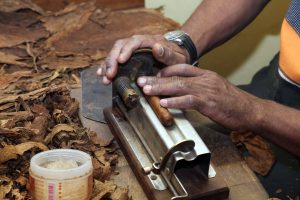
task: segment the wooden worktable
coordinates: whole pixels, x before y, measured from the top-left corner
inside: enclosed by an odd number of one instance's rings
[[[193,111],[187,111],[186,116],[193,125],[212,153],[212,163],[218,174],[223,177],[230,190],[229,199],[234,200],[240,200],[244,199],[251,200],[264,200],[268,198],[268,196],[266,192],[255,175],[247,165],[245,161],[243,161],[234,145],[233,145],[228,136],[215,128],[212,122],[197,112]],[[133,200],[142,200],[147,199],[142,189],[122,153],[121,153],[117,167],[118,175],[113,175],[112,180],[118,185],[128,187]],[[108,139],[113,137],[107,125],[102,123],[95,122],[82,117],[81,116],[83,125],[95,131],[100,137]],[[81,89],[76,89],[71,92],[71,95],[81,102]]]

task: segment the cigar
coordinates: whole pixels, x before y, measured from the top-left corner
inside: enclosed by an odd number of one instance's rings
[[[157,96],[149,96],[145,95],[145,97],[155,113],[159,119],[161,123],[165,126],[172,126],[174,121],[172,114],[165,108],[160,105],[160,98]]]

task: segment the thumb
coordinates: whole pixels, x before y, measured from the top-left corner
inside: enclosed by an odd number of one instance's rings
[[[184,55],[180,53],[177,52],[169,47],[168,47],[165,45],[164,45],[157,43],[156,45],[155,43],[152,49],[153,55],[155,58],[156,59],[162,63],[166,64],[167,65],[174,65],[180,63],[185,63],[186,61],[186,59]]]

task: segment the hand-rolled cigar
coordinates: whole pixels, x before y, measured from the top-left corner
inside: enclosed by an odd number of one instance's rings
[[[160,105],[160,98],[157,96],[149,96],[145,95],[145,97],[155,113],[159,119],[161,123],[165,126],[172,126],[174,121],[172,114],[165,108]]]

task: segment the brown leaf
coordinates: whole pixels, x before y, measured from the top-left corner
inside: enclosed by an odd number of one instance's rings
[[[70,125],[66,124],[57,124],[52,130],[46,137],[44,141],[46,144],[50,143],[55,136],[56,135],[62,132],[68,133],[69,132],[75,132],[75,128]]]
[[[7,12],[12,12],[17,11],[23,9],[30,9],[41,14],[45,13],[44,12],[43,9],[38,6],[30,1],[31,0],[1,0],[0,3],[0,11]]]
[[[55,15],[43,17],[41,19],[44,23],[44,25],[48,31],[53,35],[47,39],[46,44],[46,48],[47,48],[51,47],[53,43],[64,37],[70,33],[81,28],[88,20],[92,12],[95,8],[94,3],[92,2],[86,2],[88,3],[83,3],[79,5],[77,3],[76,5],[72,4],[68,5],[63,11],[56,13],[53,14]]]
[[[9,183],[5,184],[4,185],[1,181],[0,188],[0,199],[5,199],[5,197],[12,189],[13,183],[11,180]]]
[[[22,91],[23,92],[29,92],[42,88],[42,86],[43,86],[41,82],[37,82],[23,81],[19,81],[16,85],[16,87]]]
[[[89,56],[93,59],[91,60],[99,60],[105,58],[107,55],[107,51],[101,50],[97,50],[96,53],[95,53]]]
[[[34,105],[30,107],[31,111],[35,114],[37,115],[50,117],[48,109],[43,105],[41,104],[34,104]]]
[[[29,100],[33,100],[39,98],[40,96],[48,94],[54,92],[59,92],[68,91],[67,87],[65,84],[62,84],[58,85],[50,85],[52,86],[42,88],[28,93],[17,95],[3,96],[1,97],[0,95],[0,105],[15,102],[18,98],[22,98],[25,101]]]
[[[11,192],[12,196],[14,200],[25,200],[26,194],[25,192],[19,192],[21,191],[17,188],[18,189],[13,189]]]
[[[28,180],[25,176],[21,175],[15,180],[15,181],[22,186],[26,186],[26,185],[28,181]]]
[[[91,200],[101,200],[106,197],[110,194],[115,191],[117,186],[112,182],[110,181],[101,182],[101,181],[94,180],[94,191]]]
[[[128,195],[129,190],[127,189],[129,188],[122,188],[118,187],[110,196],[110,199],[113,200],[128,200],[130,199]]]
[[[43,66],[43,68],[50,69],[62,70],[65,69],[73,69],[84,68],[90,66],[91,60],[88,56],[85,56],[81,54],[66,56],[68,57],[58,57],[54,54],[50,55],[46,55],[48,56],[42,58],[41,59],[38,63],[38,65]]]
[[[47,38],[49,34],[42,25],[40,25],[30,26],[29,28],[6,25],[0,23],[0,31],[1,29],[0,36],[0,48],[7,47],[13,47],[20,44],[27,42],[35,42],[40,39],[43,38]]]
[[[86,55],[95,56],[94,59],[102,57],[101,52],[98,56],[96,51],[105,52],[109,52],[109,51],[116,40],[122,38],[130,37],[134,34],[162,34],[170,30],[176,29],[179,25],[170,20],[163,17],[161,13],[147,9],[135,9],[131,11],[115,11],[108,13],[107,17],[102,19],[106,25],[103,27],[94,22],[90,20],[85,23],[81,28],[69,34],[65,37],[53,43],[52,47],[53,46],[57,52],[58,51],[64,52],[83,53]]]
[[[231,132],[230,136],[232,141],[236,144],[239,145],[245,145],[245,146],[249,153],[249,156],[246,156],[245,159],[250,168],[257,173],[264,176],[267,175],[270,170],[275,162],[275,156],[270,146],[263,138],[258,135],[254,134],[250,132],[247,133]]]
[[[94,144],[99,145],[102,147],[104,147],[110,145],[112,141],[107,141],[98,136],[96,132],[92,131],[91,130],[88,134],[91,140]]]
[[[35,131],[24,127],[15,127],[13,128],[0,128],[0,135],[1,135],[7,138],[21,138],[21,137],[25,139],[28,138],[32,137],[33,136],[37,134],[34,132]]]
[[[38,148],[43,151],[48,150],[48,147],[41,143],[35,142],[27,142],[16,145],[8,145],[1,149],[0,152],[1,157],[0,158],[0,163],[6,162],[7,161],[11,159],[15,159],[19,156],[17,155],[23,155],[23,153],[33,148]]]
[[[19,57],[11,54],[7,54],[0,51],[0,63],[4,64],[8,64],[17,65],[23,67],[28,67],[30,66],[26,63],[18,61],[19,60],[23,59]],[[27,73],[28,77],[29,75],[29,71],[23,71],[19,72],[14,72],[18,74],[23,73]],[[0,36],[0,44],[1,42],[1,34]],[[32,75],[32,72],[30,72],[30,75]],[[0,87],[3,88],[3,87],[4,86]]]
[[[40,115],[42,116],[36,116],[31,124],[30,129],[35,131],[36,134],[34,138],[32,138],[33,141],[42,142],[47,130],[48,126],[49,117],[44,115]]]

